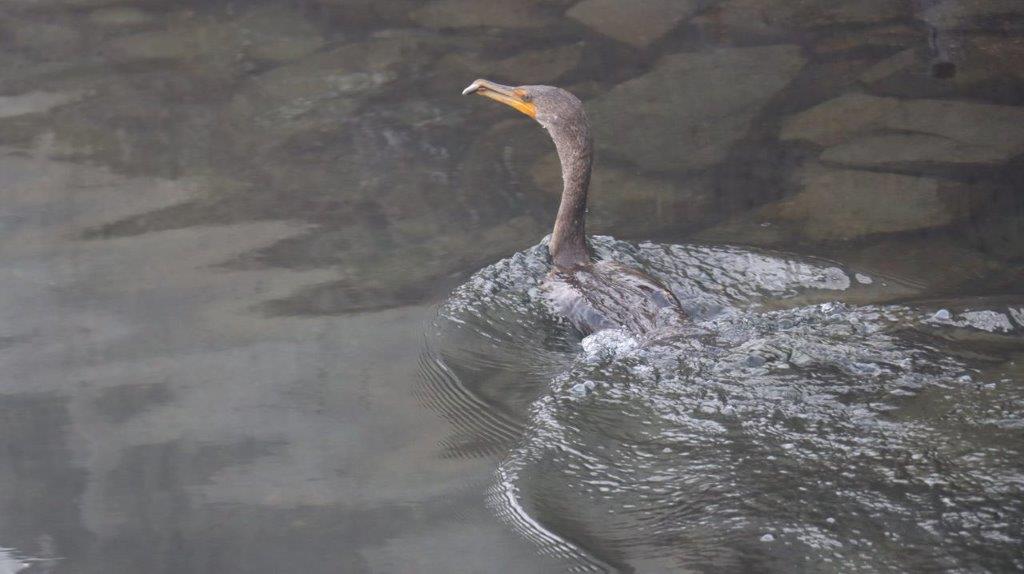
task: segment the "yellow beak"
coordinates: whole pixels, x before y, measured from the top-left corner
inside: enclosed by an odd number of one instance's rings
[[[478,79],[468,86],[462,93],[464,95],[475,93],[489,98],[510,106],[532,118],[536,118],[536,109],[534,104],[529,100],[524,91],[520,88],[516,88],[499,84],[482,79]]]

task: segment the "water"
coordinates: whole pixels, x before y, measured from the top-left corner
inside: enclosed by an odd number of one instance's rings
[[[431,350],[430,402],[456,426],[451,455],[500,452],[490,505],[513,527],[548,553],[588,570],[760,569],[786,571],[797,564],[838,571],[1012,570],[1020,567],[1021,514],[1018,416],[1024,395],[999,358],[981,357],[959,338],[985,335],[1018,349],[1022,309],[990,303],[992,308],[960,312],[926,306],[843,304],[849,290],[869,289],[874,279],[822,263],[729,248],[618,244],[598,238],[603,255],[650,270],[703,312],[674,336],[646,342],[623,330],[601,331],[567,346],[565,338],[531,341],[525,334],[545,330],[545,300],[533,296],[544,262],[542,248],[483,270],[443,306],[435,327],[437,347]],[[765,300],[787,308],[765,310]]]
[[[641,571],[1012,571],[1022,569],[1022,384],[1024,167],[1024,13],[1015,2],[726,0],[632,5],[626,12],[600,0],[203,2],[83,0],[11,0],[0,5],[0,362],[0,572],[559,572],[567,569]],[[557,205],[558,169],[543,130],[495,103],[458,94],[476,78],[566,86],[586,101],[599,144],[589,225],[602,255],[644,269],[672,288],[694,319],[679,334],[649,342],[610,330],[584,338],[546,308],[536,286],[546,271],[542,245]]]

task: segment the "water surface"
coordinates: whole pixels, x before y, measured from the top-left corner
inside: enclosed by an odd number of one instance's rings
[[[624,3],[609,0],[168,2],[160,0],[10,0],[0,4],[0,363],[0,572],[558,572],[578,568],[644,571],[1009,571],[1022,569],[1022,316],[1024,243],[1024,13],[1016,2],[940,0],[742,0]],[[676,337],[644,345],[614,332],[586,340],[547,311],[532,292],[546,268],[540,243],[553,218],[559,184],[553,149],[538,126],[491,102],[458,95],[477,76],[513,84],[554,83],[585,99],[599,142],[589,225],[603,252],[656,274],[675,289],[696,320]]]

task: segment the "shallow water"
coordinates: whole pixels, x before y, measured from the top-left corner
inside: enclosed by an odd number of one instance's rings
[[[1016,2],[940,0],[718,0],[632,4],[625,12],[612,0],[348,0],[169,2],[161,0],[7,0],[0,10],[0,572],[557,572],[574,569],[637,571],[1011,571],[1023,569],[1024,290],[1024,12]],[[648,342],[614,330],[584,338],[545,307],[536,282],[548,271],[540,242],[553,218],[559,184],[552,147],[539,127],[492,102],[458,95],[476,77],[566,86],[586,102],[599,143],[588,225],[595,238],[601,256],[644,269],[672,288],[693,318],[679,333]]]

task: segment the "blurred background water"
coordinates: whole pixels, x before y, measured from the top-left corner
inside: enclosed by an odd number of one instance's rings
[[[0,0],[0,572],[559,572],[571,567],[650,571],[742,571],[1021,570],[1024,488],[1024,346],[1024,5],[1018,0],[308,0],[304,1]],[[479,269],[537,244],[550,227],[560,188],[556,157],[542,129],[506,108],[458,95],[477,76],[512,84],[557,84],[582,97],[595,126],[598,156],[591,192],[590,232],[687,248],[604,244],[608,253],[660,271],[695,307],[702,326],[656,357],[577,337],[529,303],[528,287],[543,263],[535,249],[476,277],[445,303],[446,295]],[[543,450],[577,447],[584,463]],[[666,368],[663,358],[675,354],[694,362]]]

